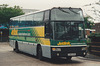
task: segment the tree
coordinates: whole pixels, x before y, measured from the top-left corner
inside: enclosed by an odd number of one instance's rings
[[[8,5],[6,4],[2,4],[4,5],[0,5],[0,24],[8,26],[7,25],[9,21],[10,23],[10,18],[13,17],[18,16],[24,14],[24,13],[21,8],[22,7],[16,6],[12,7],[8,7]]]
[[[93,22],[89,20],[93,18],[89,16],[85,16],[87,17],[84,17],[85,24],[85,28],[91,29],[94,25],[94,22]]]

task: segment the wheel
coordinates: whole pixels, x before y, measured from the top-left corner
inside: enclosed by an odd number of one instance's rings
[[[82,53],[84,54],[83,56],[84,58],[87,54],[87,52],[84,53],[86,54]]]
[[[43,56],[42,58],[42,51],[41,46],[38,46],[38,48],[37,55],[38,59],[42,60]]]
[[[18,53],[19,51],[18,47],[18,43],[16,42],[15,41],[15,46],[14,51]]]
[[[66,57],[68,61],[71,61],[71,58],[73,57],[69,56],[67,57]]]

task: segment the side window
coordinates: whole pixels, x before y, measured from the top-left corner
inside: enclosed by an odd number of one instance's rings
[[[43,26],[44,24],[43,20],[44,16],[44,12],[38,12],[40,13],[31,14],[24,16],[20,17],[16,19],[11,20],[10,25],[10,27],[25,27],[38,26]]]
[[[43,21],[43,13],[45,12],[42,12],[34,14],[34,21]]]
[[[29,14],[31,15],[27,15],[26,18],[25,26],[27,27],[31,26],[35,26],[35,24],[33,22],[33,16],[34,18],[33,14]]]
[[[20,27],[18,25],[19,19],[17,20],[15,20],[14,23],[15,24],[14,27]]]
[[[45,27],[45,36],[46,38],[50,38],[50,28],[49,15],[50,11],[45,11],[44,17]]]
[[[48,21],[49,19],[49,12],[51,11],[45,11],[44,20],[44,21]]]
[[[19,27],[25,27],[26,26],[25,21],[26,23],[26,17],[24,16],[22,17],[21,17],[19,22],[18,23]]]
[[[42,12],[34,14],[34,20],[33,20],[35,25],[38,26],[43,26],[43,20],[44,12]]]
[[[16,19],[12,19],[10,22],[10,28],[18,27],[19,18],[14,18]]]

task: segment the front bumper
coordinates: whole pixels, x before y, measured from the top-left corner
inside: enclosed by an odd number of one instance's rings
[[[61,57],[74,56],[85,56],[87,54],[86,50],[82,50],[83,47],[55,47],[56,48],[60,48],[62,50],[60,51],[53,51],[52,48],[55,48],[53,47],[51,47],[51,54],[51,58],[56,57]],[[84,47],[86,47],[85,45]]]

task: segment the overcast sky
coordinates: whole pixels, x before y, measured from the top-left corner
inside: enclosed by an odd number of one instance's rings
[[[94,21],[98,21],[96,22],[100,21],[100,18],[95,15],[93,15],[95,14],[87,10],[91,9],[91,7],[86,6],[84,8],[84,4],[85,5],[92,3],[98,2],[100,0],[0,0],[0,5],[4,4],[8,4],[10,6],[15,6],[16,5],[22,7],[24,9],[35,9],[39,10],[46,9],[54,7],[69,7],[82,8],[84,12],[82,13],[86,14],[86,13],[91,16],[96,20]],[[97,7],[99,11],[100,10],[100,6],[96,6],[96,9]]]
[[[54,7],[78,7],[78,8],[83,6],[83,5],[95,2],[100,1],[98,0],[0,0],[0,4],[9,4],[7,5],[12,6],[16,5],[20,6],[25,9],[44,9]]]

